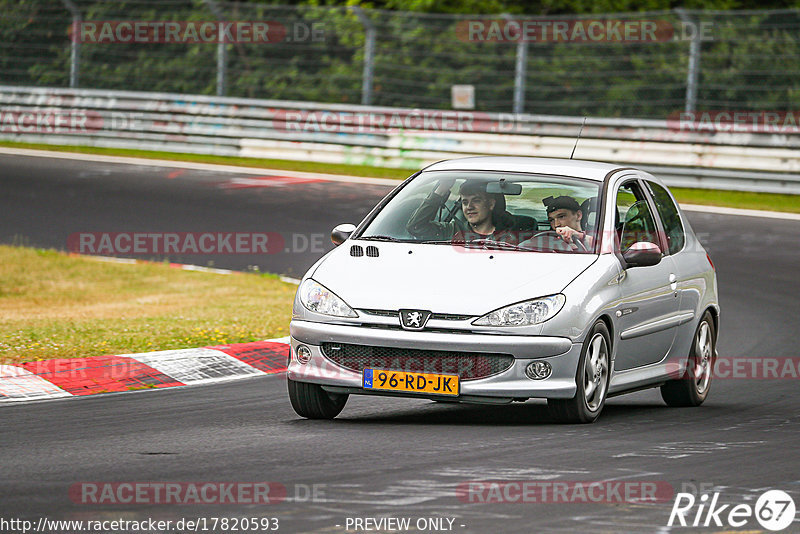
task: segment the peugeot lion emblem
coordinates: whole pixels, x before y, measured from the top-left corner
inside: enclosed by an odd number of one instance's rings
[[[401,324],[404,329],[415,330],[420,330],[424,328],[431,315],[431,311],[417,310],[409,310],[405,309],[403,310],[399,310],[399,315]]]

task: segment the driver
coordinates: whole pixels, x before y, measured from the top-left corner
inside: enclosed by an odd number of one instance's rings
[[[546,208],[549,223],[551,227],[558,235],[561,239],[567,243],[572,244],[578,239],[586,250],[590,250],[594,243],[593,237],[589,235],[581,229],[581,222],[583,217],[583,213],[577,200],[572,197],[563,195],[555,198],[551,196],[546,198],[542,201]]]
[[[407,229],[412,235],[434,239],[461,241],[480,239],[503,240],[506,236],[507,230],[493,215],[496,201],[486,190],[486,182],[475,180],[467,180],[459,188],[461,208],[466,219],[466,224],[458,219],[446,222],[435,221],[436,215],[449,197],[455,179],[441,180],[437,187],[422,203],[412,216],[407,225]]]

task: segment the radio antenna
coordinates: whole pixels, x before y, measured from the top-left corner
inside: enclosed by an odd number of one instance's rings
[[[579,133],[574,146],[571,155],[569,159],[573,159],[574,153],[577,147],[578,142],[581,136],[583,128],[585,125],[587,117],[584,117]]]

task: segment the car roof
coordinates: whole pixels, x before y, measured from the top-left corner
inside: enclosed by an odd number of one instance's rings
[[[611,172],[625,167],[615,164],[591,161],[560,158],[485,156],[476,156],[442,161],[432,164],[423,170],[427,171],[464,170],[539,173],[583,178],[601,181]]]

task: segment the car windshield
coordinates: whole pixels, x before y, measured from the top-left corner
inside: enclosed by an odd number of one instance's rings
[[[402,189],[385,205],[357,238],[369,240],[411,242],[509,250],[548,252],[589,253],[594,252],[594,234],[597,227],[597,200],[600,184],[595,181],[578,178],[545,175],[476,171],[441,171],[422,173]]]

